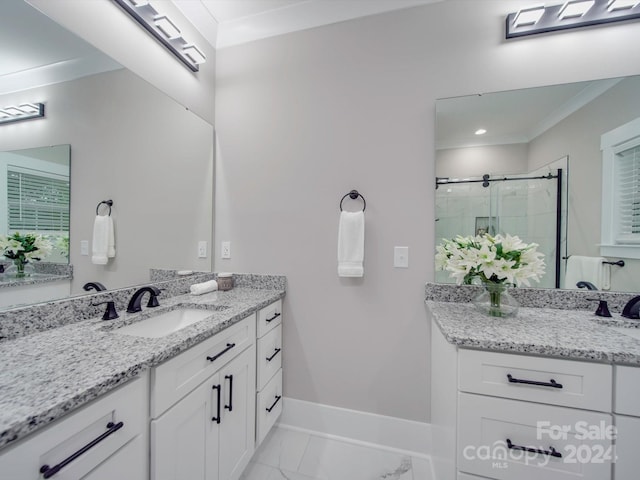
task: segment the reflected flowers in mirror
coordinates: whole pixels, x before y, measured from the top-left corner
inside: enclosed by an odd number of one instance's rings
[[[16,231],[13,235],[8,236],[4,235],[0,235],[0,248],[4,256],[12,260],[16,269],[16,276],[21,277],[25,276],[25,265],[31,261],[40,261],[52,252],[52,245],[50,241],[41,235],[33,233],[28,233],[23,235]]]

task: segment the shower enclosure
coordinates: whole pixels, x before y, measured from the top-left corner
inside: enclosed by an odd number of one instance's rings
[[[567,193],[566,169],[546,167],[528,174],[514,175],[486,175],[482,177],[459,179],[436,177],[436,245],[444,238],[453,238],[458,235],[467,236],[487,233],[491,235],[504,234],[516,235],[527,243],[538,243],[538,250],[545,255],[546,272],[539,284],[531,285],[546,288],[557,288],[562,285],[563,269],[561,263],[566,254],[566,204]],[[454,283],[448,272],[438,271],[435,280],[441,283]]]

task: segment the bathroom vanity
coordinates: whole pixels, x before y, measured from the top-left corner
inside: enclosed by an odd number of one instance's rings
[[[281,412],[282,399],[281,338],[283,280],[281,288],[236,288],[228,292],[216,292],[199,296],[179,295],[162,299],[160,308],[152,308],[108,322],[94,318],[2,342],[0,382],[0,470],[5,478],[166,479],[198,479],[237,480],[247,465],[253,453]],[[203,310],[210,314],[204,319],[168,334],[156,337],[157,332],[141,330],[132,335],[129,325],[153,322],[153,316],[185,308]]]
[[[489,318],[477,312],[472,304],[426,301],[432,328],[432,420],[434,435],[433,461],[438,480],[487,478],[496,479],[557,479],[630,480],[636,478],[640,464],[635,447],[640,430],[640,409],[636,400],[640,394],[640,336],[628,335],[588,311],[541,308],[522,308],[514,318]]]

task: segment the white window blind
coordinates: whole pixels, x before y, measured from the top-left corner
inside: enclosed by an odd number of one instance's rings
[[[9,230],[25,232],[54,231],[69,231],[69,178],[61,176],[35,172],[31,173],[8,167],[7,180],[8,224]]]
[[[616,157],[618,212],[619,217],[618,227],[619,229],[616,236],[616,242],[626,244],[640,244],[640,145],[621,152],[617,153]]]

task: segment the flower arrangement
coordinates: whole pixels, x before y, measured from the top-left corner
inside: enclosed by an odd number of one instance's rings
[[[22,235],[17,231],[11,236],[0,235],[0,247],[5,257],[12,259],[17,269],[17,276],[24,276],[24,265],[33,260],[41,260],[51,253],[52,247],[51,243],[41,235],[30,233]]]
[[[455,278],[458,285],[471,283],[478,278],[484,283],[491,283],[521,285],[530,286],[529,280],[539,281],[545,271],[544,254],[537,252],[538,245],[534,243],[526,244],[518,236],[504,235],[493,236],[486,234],[482,236],[470,237],[458,236],[454,239],[444,239],[442,244],[437,246],[436,263],[436,269],[449,271],[451,277]]]

